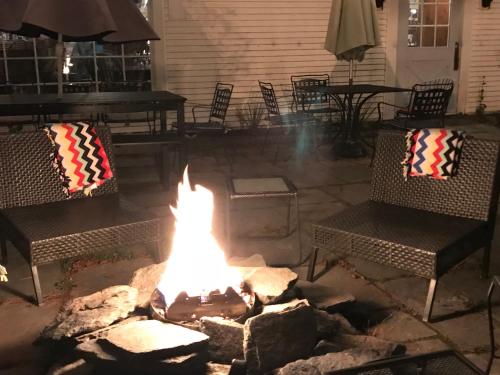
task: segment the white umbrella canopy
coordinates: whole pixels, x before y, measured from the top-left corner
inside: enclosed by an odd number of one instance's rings
[[[58,75],[58,95],[62,95],[63,41],[100,41],[117,43],[160,39],[136,6],[131,0],[0,0],[0,30],[29,37],[47,36],[58,41],[56,48]]]
[[[362,61],[367,50],[380,44],[380,38],[376,10],[375,0],[332,0],[332,3],[325,45],[325,49],[332,53],[340,60],[346,60],[350,62],[349,71],[349,83],[352,84],[352,68],[353,60]]]

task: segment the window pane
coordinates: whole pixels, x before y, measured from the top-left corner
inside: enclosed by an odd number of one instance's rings
[[[45,37],[40,37],[42,38],[37,38],[36,42],[37,54],[38,56],[43,57],[55,56],[55,47],[57,43],[56,41]]]
[[[441,4],[437,5],[437,24],[443,25],[447,25],[449,22],[449,5],[447,4]]]
[[[138,56],[142,56],[149,55],[149,44],[145,41],[142,42],[124,43],[124,51],[125,55]]]
[[[78,82],[95,80],[95,73],[94,60],[91,58],[72,58],[69,62],[73,65],[69,67],[69,74],[65,74],[65,80],[71,82]]]
[[[419,47],[420,45],[420,28],[416,27],[410,27],[408,31],[408,47]]]
[[[98,80],[105,82],[115,82],[124,80],[123,76],[122,67],[122,58],[97,58],[98,74]]]
[[[56,59],[39,59],[38,62],[39,75],[41,83],[57,82],[57,68]]]
[[[434,45],[434,36],[435,28],[433,27],[423,27],[422,30],[422,47],[433,47]]]
[[[110,55],[121,56],[122,52],[121,48],[121,44],[102,43],[102,44],[98,43],[97,42],[95,46],[96,48],[96,54],[99,56],[105,56]]]
[[[34,57],[34,50],[33,43],[32,39],[22,39],[14,39],[5,41],[5,45],[7,57]]]
[[[419,25],[421,22],[421,8],[418,3],[414,3],[410,2],[409,15],[409,25]]]
[[[126,58],[125,61],[126,75],[127,81],[150,81],[150,72],[149,59],[145,58]]]
[[[436,30],[436,46],[439,47],[446,47],[448,44],[448,27],[437,27]]]
[[[36,82],[35,67],[34,65],[35,63],[33,59],[27,59],[25,60],[8,60],[8,66],[10,84],[11,83],[15,84],[20,83],[31,83]]]
[[[434,25],[435,23],[435,18],[436,6],[433,4],[425,4],[423,7],[423,24],[426,25]]]

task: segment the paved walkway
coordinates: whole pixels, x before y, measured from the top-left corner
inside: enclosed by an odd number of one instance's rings
[[[349,292],[356,296],[359,316],[363,318],[367,328],[376,336],[405,343],[410,353],[424,353],[450,347],[460,351],[481,367],[485,366],[488,354],[487,318],[485,308],[485,297],[489,281],[480,279],[479,256],[474,256],[443,277],[438,289],[434,313],[449,318],[433,324],[424,324],[417,316],[422,312],[426,293],[426,281],[403,272],[355,259],[334,260],[334,266],[315,282],[335,287],[339,293]],[[238,146],[229,148],[233,159],[231,168],[221,147],[215,150],[202,145],[193,149],[189,169],[192,181],[214,190],[216,205],[214,228],[219,241],[224,244],[224,195],[226,178],[230,175],[246,176],[257,175],[286,175],[298,186],[300,194],[300,217],[302,225],[302,248],[306,254],[309,250],[311,223],[326,218],[339,211],[367,199],[370,179],[369,159],[343,160],[332,161],[329,157],[329,147],[325,144],[315,153],[296,153],[302,142],[293,142],[291,147],[281,149],[275,162],[275,147],[261,147],[259,138],[233,135],[225,143]],[[69,298],[88,294],[108,286],[127,282],[134,270],[153,261],[142,247],[131,247],[115,253],[107,253],[74,263],[70,262],[43,266],[39,270],[46,299],[43,307],[35,307],[25,300],[33,294],[29,270],[26,264],[13,248],[10,252],[9,272],[10,283],[0,286],[0,374],[38,374],[45,355],[40,348],[31,345],[41,328],[51,320],[63,302]],[[251,239],[247,237],[280,235],[285,229],[286,201],[266,199],[240,202],[234,211],[231,219],[235,239],[231,250],[233,255],[244,256],[260,252],[270,264],[295,263],[299,259],[292,239]],[[131,199],[164,219],[166,238],[172,233],[172,219],[169,209],[169,204],[175,204],[176,194],[174,185],[168,192],[162,191],[157,181],[151,158],[141,154],[127,155],[123,151],[118,157],[120,189]],[[500,139],[500,129],[490,124],[474,124],[458,118],[455,123],[477,137]],[[500,231],[496,230],[492,258],[492,272],[500,272]],[[301,277],[305,277],[305,265],[295,268]],[[496,326],[500,325],[500,309],[495,309]],[[492,373],[500,375],[500,361]],[[333,255],[323,254],[321,259],[331,259]],[[380,324],[370,328],[375,322]]]

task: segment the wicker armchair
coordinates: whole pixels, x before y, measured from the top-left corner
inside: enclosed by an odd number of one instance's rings
[[[0,137],[0,232],[2,256],[1,264],[5,264],[7,260],[6,239],[10,240],[28,262],[31,268],[37,304],[43,301],[37,266],[82,254],[131,243],[146,243],[154,245],[159,257],[160,252],[159,241],[159,223],[158,219],[126,202],[119,195],[115,176],[93,191],[93,197],[86,197],[81,193],[74,194],[71,199],[66,199],[59,178],[50,161],[51,145],[43,131],[13,134]],[[108,128],[97,128],[98,133],[107,152],[114,175],[116,176],[111,145],[110,132]]]
[[[487,275],[489,268],[489,256],[494,229],[498,198],[498,176],[499,144],[493,141],[479,140],[467,137],[463,149],[458,175],[447,180],[438,180],[422,177],[411,177],[404,181],[401,164],[406,149],[403,132],[385,130],[378,137],[373,169],[370,200],[350,208],[320,223],[313,225],[313,252],[309,266],[308,279],[313,281],[315,264],[319,249],[334,251],[338,253],[358,257],[407,271],[430,280],[423,320],[428,321],[431,315],[437,281],[446,272],[478,249],[484,248],[483,274]]]

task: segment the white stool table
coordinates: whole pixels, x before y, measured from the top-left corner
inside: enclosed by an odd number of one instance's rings
[[[226,221],[226,253],[231,254],[231,210],[233,200],[243,199],[264,198],[288,198],[287,225],[287,237],[291,234],[290,224],[292,197],[295,201],[296,221],[296,244],[299,255],[299,264],[302,260],[300,229],[299,206],[298,197],[298,193],[297,189],[291,181],[284,176],[271,176],[269,177],[241,178],[235,177],[230,177],[227,181]],[[289,264],[287,266],[294,266]]]

